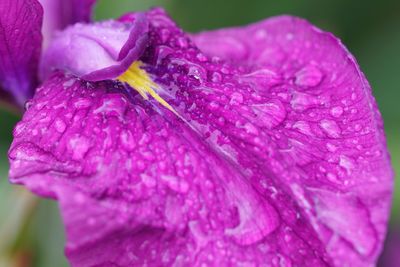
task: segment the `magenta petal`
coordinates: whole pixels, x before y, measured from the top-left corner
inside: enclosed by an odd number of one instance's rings
[[[44,42],[43,46],[47,47],[55,32],[63,29],[70,25],[74,24],[78,22],[90,22],[92,10],[96,0],[39,0],[44,10],[44,23],[42,31],[44,38]]]
[[[348,264],[359,266],[375,262],[382,248],[390,210],[391,195],[393,188],[393,175],[384,136],[382,120],[369,86],[354,58],[337,38],[316,28],[303,20],[291,17],[277,17],[245,27],[218,31],[197,36],[194,41],[206,55],[202,54],[178,29],[158,22],[163,14],[155,10],[148,18],[158,35],[149,41],[154,52],[148,55],[147,62],[156,66],[148,68],[164,86],[162,95],[172,104],[188,123],[194,125],[201,135],[207,137],[210,145],[233,160],[249,178],[254,187],[260,187],[263,194],[280,194],[282,188],[287,188],[302,209],[302,213],[313,226],[331,258],[338,267]],[[275,193],[276,186],[270,182],[280,180],[284,185]],[[229,44],[214,43],[216,36],[222,40],[229,40]]]
[[[54,70],[61,70],[90,81],[96,81],[109,79],[113,79],[125,72],[132,63],[139,58],[146,46],[148,24],[146,19],[143,14],[137,14],[133,23],[124,23],[116,21],[109,21],[90,24],[76,24],[58,33],[44,54],[41,64],[41,76],[43,80],[50,75]]]
[[[73,266],[142,266],[146,262],[152,266],[170,265],[177,261],[186,266],[209,260],[209,255],[213,253],[213,262],[219,266],[228,266],[232,259],[224,257],[227,252],[240,259],[254,262],[271,261],[275,256],[275,252],[284,248],[272,243],[271,252],[266,254],[256,246],[266,247],[281,231],[273,233],[277,228],[282,229],[276,208],[260,196],[255,189],[245,182],[246,178],[228,161],[216,155],[214,151],[204,143],[201,137],[172,114],[161,114],[152,106],[115,83],[100,83],[88,85],[83,81],[56,75],[38,89],[34,99],[28,105],[28,110],[14,131],[15,139],[9,154],[12,163],[10,175],[12,182],[24,184],[38,194],[59,199],[67,232],[67,254]],[[301,219],[297,222],[309,239],[307,242],[293,235],[297,247],[313,246],[313,252],[307,252],[310,262],[323,262],[323,249],[309,225]],[[281,199],[287,207],[293,207],[293,202]],[[206,241],[212,236],[216,239],[211,242]],[[257,213],[257,218],[250,216]]]
[[[1,0],[0,5],[0,89],[10,94],[19,105],[23,105],[25,101],[33,95],[33,91],[37,81],[37,67],[40,54],[41,44],[42,38],[41,34],[42,16],[42,9],[39,3],[35,0]]]

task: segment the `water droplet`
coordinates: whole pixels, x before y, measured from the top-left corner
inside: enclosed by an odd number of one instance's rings
[[[276,127],[282,123],[286,117],[286,110],[281,101],[275,99],[263,104],[252,105],[251,107],[257,118],[254,122],[259,126],[266,127],[269,129]]]
[[[348,174],[350,174],[351,171],[354,167],[353,161],[348,157],[344,155],[341,155],[339,158],[339,166],[340,166],[345,169]]]
[[[80,136],[74,136],[76,137],[72,137],[69,142],[69,149],[72,153],[72,158],[75,160],[82,160],[89,149],[90,147],[90,139],[89,141],[86,137]]]
[[[63,83],[63,86],[65,89],[70,87],[74,84],[76,80],[75,78],[72,78],[68,80]]]
[[[218,102],[214,101],[210,102],[208,106],[209,106],[211,110],[216,110],[220,107],[219,106]]]
[[[332,182],[336,182],[334,183],[338,182],[337,177],[335,174],[328,172],[326,175],[327,179]]]
[[[200,62],[204,62],[208,60],[206,56],[202,53],[198,53],[196,56],[196,57]]]
[[[243,95],[237,92],[235,92],[231,95],[230,104],[232,105],[241,104],[243,101]]]
[[[190,65],[188,71],[188,75],[200,81],[203,81],[205,79],[206,75],[206,71],[201,67],[197,65]]]
[[[28,111],[31,107],[33,105],[33,101],[32,100],[28,100],[27,102],[26,100],[24,107],[25,111]]]
[[[292,127],[293,129],[297,129],[300,132],[304,134],[309,136],[313,136],[313,134],[311,130],[310,125],[305,121],[297,121]]]
[[[317,106],[319,103],[319,101],[317,97],[302,93],[296,92],[294,92],[293,95],[292,99],[290,103],[293,109],[294,109],[297,111],[304,111],[314,106]]]
[[[170,175],[161,175],[160,178],[162,182],[163,182],[172,190],[179,193],[184,193],[188,192],[189,186],[189,185],[185,179]]]
[[[91,106],[91,101],[89,99],[85,98],[79,98],[73,103],[74,107],[78,109],[82,109],[87,108]]]
[[[56,131],[60,133],[63,133],[65,131],[66,127],[66,126],[65,122],[61,119],[57,118],[59,119],[56,119],[54,124],[55,126]]]
[[[328,136],[332,138],[339,138],[341,133],[341,129],[340,128],[335,121],[324,119],[322,120],[321,120],[319,124],[321,128],[327,135]]]
[[[330,113],[333,117],[337,118],[341,116],[343,113],[343,108],[340,106],[336,106],[331,108]]]
[[[176,43],[178,47],[182,48],[186,48],[188,47],[188,43],[186,38],[181,37],[177,39]]]
[[[245,123],[244,128],[246,131],[246,132],[251,134],[258,135],[259,133],[257,127],[256,127],[252,124],[250,122],[246,122],[248,123]]]
[[[123,130],[120,135],[120,141],[123,148],[128,151],[131,151],[136,147],[134,137],[133,139],[132,133],[128,130]]]
[[[335,152],[337,150],[337,146],[333,144],[328,142],[326,145],[327,150],[330,152]]]
[[[359,131],[363,128],[362,127],[361,125],[357,123],[358,124],[355,124],[354,129],[355,131]]]
[[[282,82],[280,75],[278,73],[271,69],[267,68],[263,68],[257,69],[251,72],[246,74],[239,77],[239,80],[242,81],[249,83],[253,83],[257,84],[261,86],[267,86],[267,87],[271,86],[276,85]]]
[[[295,74],[295,84],[303,88],[307,88],[314,87],[320,84],[322,80],[323,76],[322,72],[315,66],[313,65],[307,65]]]
[[[213,72],[209,75],[211,82],[218,83],[220,83],[222,80],[222,76],[219,72],[215,71]]]

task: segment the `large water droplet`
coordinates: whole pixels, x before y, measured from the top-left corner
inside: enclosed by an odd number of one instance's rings
[[[354,165],[353,160],[348,157],[344,155],[341,155],[339,158],[339,166],[340,166],[345,169],[348,174],[350,174],[350,173],[354,167]]]
[[[31,100],[29,100],[25,102],[24,107],[25,111],[28,111],[33,104],[33,101]]]
[[[313,134],[311,130],[310,125],[305,121],[297,121],[297,122],[293,124],[292,128],[297,130],[302,133],[309,136],[312,136]]]
[[[90,140],[85,137],[81,136],[75,136],[70,139],[68,145],[69,150],[72,152],[72,158],[75,160],[82,160],[89,149],[90,147]]]
[[[65,122],[61,119],[56,119],[54,125],[57,132],[62,133],[66,130],[66,126]]]
[[[307,65],[295,74],[295,84],[303,88],[307,88],[314,87],[320,84],[322,80],[323,76],[322,72],[315,66],[313,65]]]
[[[334,117],[338,118],[339,117],[343,114],[343,108],[340,106],[334,106],[336,107],[332,107],[330,111],[330,114]]]
[[[271,129],[279,125],[283,122],[286,117],[286,110],[281,101],[275,99],[263,104],[252,105],[251,107],[257,118],[255,122],[253,122],[259,126],[268,127],[266,128]]]
[[[250,73],[248,73],[239,77],[239,80],[245,82],[254,83],[258,84],[262,86],[272,86],[281,83],[281,77],[276,72],[271,69],[265,68],[261,68],[263,69],[258,69]]]
[[[231,105],[240,104],[243,102],[243,95],[237,92],[234,92],[231,96],[230,103]]]
[[[297,111],[304,111],[312,107],[318,106],[319,105],[323,102],[325,102],[329,100],[324,98],[322,99],[318,98],[318,97],[303,93],[298,92],[294,92],[290,103],[293,109]]]
[[[326,147],[329,152],[335,152],[337,150],[337,146],[333,144],[328,142],[327,144],[326,142]]]
[[[334,138],[339,138],[341,134],[341,130],[340,128],[335,121],[332,120],[322,119],[319,124],[321,128],[329,137]]]

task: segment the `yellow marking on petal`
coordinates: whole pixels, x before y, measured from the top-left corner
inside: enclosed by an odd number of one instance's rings
[[[117,78],[119,81],[124,82],[128,84],[140,94],[143,98],[147,100],[149,99],[148,95],[152,96],[152,97],[162,105],[180,117],[176,111],[161,97],[157,94],[156,90],[160,88],[153,82],[149,76],[146,71],[140,67],[144,64],[140,61],[136,61],[128,68],[129,69]]]

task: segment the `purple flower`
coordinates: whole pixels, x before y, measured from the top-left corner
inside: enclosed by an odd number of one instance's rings
[[[34,193],[59,200],[67,235],[66,255],[73,266],[305,266],[372,266],[380,254],[386,230],[391,199],[393,176],[384,137],[382,121],[369,85],[353,57],[337,38],[314,27],[304,20],[288,16],[275,17],[252,25],[191,35],[183,31],[159,8],[142,13],[131,13],[113,21],[74,24],[55,34],[47,35],[40,63],[41,85],[26,106],[27,110],[14,132],[14,141],[9,152],[11,182],[26,185]],[[23,85],[8,83],[19,72],[36,77],[40,43],[41,7],[34,1],[8,1],[0,2],[0,9],[22,9],[30,16],[38,18],[11,43],[11,36],[20,23],[15,11],[6,16],[1,12],[2,43],[0,48],[6,59],[20,64],[4,65],[0,72],[2,87],[17,96],[23,93]],[[77,7],[71,22],[86,20],[92,0],[86,5]],[[35,79],[28,80],[30,89],[35,87]],[[27,41],[33,33],[36,37],[35,42]]]

